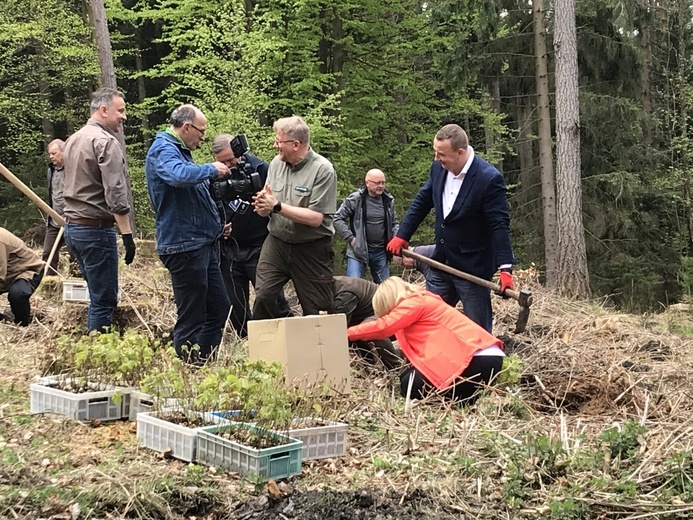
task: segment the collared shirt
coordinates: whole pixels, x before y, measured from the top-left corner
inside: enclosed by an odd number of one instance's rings
[[[307,208],[323,214],[323,220],[320,226],[314,227],[297,223],[278,214],[271,214],[270,222],[268,227],[271,234],[282,241],[290,243],[303,243],[319,239],[327,236],[332,237],[334,233],[333,218],[336,211],[336,200],[337,196],[336,175],[333,165],[325,158],[310,149],[305,157],[294,165],[282,161],[278,156],[273,159],[269,167],[267,182],[278,201],[297,207]]]
[[[125,160],[122,149],[113,130],[90,118],[87,124],[70,137],[66,144],[64,155],[64,180],[65,216],[72,218],[112,219],[113,214],[126,214],[130,211],[129,192]]]
[[[469,146],[467,147],[470,152],[468,159],[459,174],[456,175],[448,170],[442,197],[443,213],[443,217],[446,218],[451,212],[460,190],[465,177],[470,168],[475,155],[473,148]]]

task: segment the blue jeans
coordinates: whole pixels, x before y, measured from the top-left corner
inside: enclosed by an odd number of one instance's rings
[[[390,276],[386,250],[384,249],[371,252],[369,252],[369,256],[368,267],[370,267],[371,275],[374,282],[379,284]],[[367,265],[353,258],[347,258],[347,272],[346,274],[348,277],[363,278]]]
[[[118,256],[116,230],[113,226],[89,226],[71,223],[65,223],[64,237],[68,248],[73,251],[82,274],[87,282],[90,300],[87,316],[87,328],[90,332],[94,330],[102,331],[112,325],[113,313],[118,301]]]
[[[179,357],[196,362],[204,362],[208,359],[213,358],[221,341],[222,333],[230,307],[219,265],[220,261],[219,244],[215,242],[196,250],[167,255],[160,255],[161,260],[170,273],[177,310],[177,319],[174,329],[174,346]],[[199,345],[199,352],[191,351],[191,356],[184,352],[184,348]]]
[[[492,332],[492,325],[493,321],[490,290],[485,288],[470,281],[459,278],[432,267],[426,279],[426,288],[431,292],[438,295],[447,303],[452,306],[461,301],[465,315],[490,333]]]

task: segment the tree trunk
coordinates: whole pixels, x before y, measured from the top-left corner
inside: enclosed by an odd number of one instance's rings
[[[116,78],[111,45],[105,9],[104,0],[91,0],[91,9],[94,28],[94,36],[101,72],[101,86],[113,88],[117,88]]]
[[[684,149],[678,152],[679,167],[683,175],[683,184],[682,188],[688,238],[687,242],[686,255],[690,257],[693,253],[693,204],[691,190],[691,174],[688,164],[688,147],[684,145]],[[687,81],[687,59],[682,58],[676,61],[678,69],[677,76],[678,90],[681,94],[678,98],[678,135],[681,143],[688,143],[687,126],[687,99],[686,92],[688,88]],[[677,34],[678,44],[677,55],[683,57],[687,56],[686,35],[690,13],[687,2],[683,0],[678,0]]]
[[[522,100],[517,108],[518,133],[516,149],[520,165],[520,179],[521,191],[525,196],[524,200],[527,201],[533,200],[533,195],[535,183],[539,184],[540,180],[536,175],[533,151],[533,142],[530,138],[532,131],[531,115],[529,105],[529,100]]]
[[[652,116],[653,109],[651,91],[650,71],[652,60],[651,33],[651,22],[652,18],[650,12],[651,7],[650,4],[651,0],[637,0],[641,9],[641,14],[638,18],[639,22],[640,44],[641,53],[643,58],[641,73],[641,99],[643,110],[648,117]],[[648,119],[645,126],[643,139],[645,147],[650,147],[653,143],[653,136],[651,128],[651,123]]]
[[[497,75],[492,81],[489,89],[491,97],[491,107],[496,115],[501,112],[501,108],[500,81]],[[486,152],[489,153],[495,144],[495,133],[488,127],[491,125],[485,124],[485,130]],[[503,173],[503,162],[501,158],[494,166],[498,169],[500,173]]]
[[[554,176],[551,131],[551,120],[549,90],[547,46],[546,42],[545,9],[543,0],[533,0],[533,9],[534,46],[535,56],[535,69],[537,98],[539,162],[541,178],[545,260],[546,268],[546,282],[549,287],[555,287],[557,283],[558,255],[558,241],[555,180]]]
[[[150,127],[148,115],[144,112],[141,119],[142,129],[142,134],[144,137],[146,149],[151,145],[152,139],[149,131]],[[146,85],[144,75],[139,75],[137,79],[138,93],[138,102],[143,103],[146,99]],[[142,56],[142,50],[138,48],[138,52],[135,54],[136,70],[141,73],[144,69],[144,66]]]
[[[575,18],[575,0],[555,0],[555,16],[554,48],[556,69],[556,146],[557,166],[556,185],[558,196],[558,244],[559,258],[558,283],[557,288],[562,295],[570,297],[588,297],[590,292],[582,214],[579,109],[578,86],[577,41]]]

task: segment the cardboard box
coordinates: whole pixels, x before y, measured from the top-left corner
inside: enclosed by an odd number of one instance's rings
[[[346,316],[342,314],[298,317],[254,321],[248,322],[248,335],[249,355],[250,359],[260,359],[280,362],[284,367],[287,381],[292,383],[307,384],[318,382],[326,382],[335,392],[346,393],[351,392],[349,367],[350,359],[348,347]]]

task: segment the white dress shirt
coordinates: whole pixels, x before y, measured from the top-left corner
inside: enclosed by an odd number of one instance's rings
[[[456,200],[465,177],[470,167],[475,155],[473,148],[470,146],[467,147],[470,152],[468,159],[459,174],[456,175],[447,169],[447,175],[442,196],[443,218],[447,218],[451,211]]]

